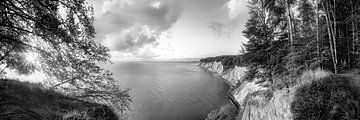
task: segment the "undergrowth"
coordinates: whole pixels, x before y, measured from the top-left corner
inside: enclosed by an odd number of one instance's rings
[[[300,87],[296,91],[294,100],[291,105],[291,111],[293,115],[294,120],[360,120],[360,89],[358,86],[354,86],[351,82],[349,78],[347,78],[335,75],[327,77],[317,80],[311,82]]]
[[[95,103],[86,102],[69,96],[64,95],[53,90],[45,88],[40,84],[31,83],[27,82],[21,82],[17,80],[0,79],[0,120],[65,120],[118,120],[118,116],[107,106]]]

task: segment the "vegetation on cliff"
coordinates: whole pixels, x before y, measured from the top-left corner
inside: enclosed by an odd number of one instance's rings
[[[233,66],[245,66],[242,61],[242,56],[240,55],[223,55],[221,56],[212,57],[208,57],[206,58],[200,59],[200,62],[205,62],[203,63],[210,62],[220,62],[224,67],[224,71],[230,69],[235,67]]]
[[[334,75],[324,78],[320,79],[304,85],[300,87],[296,90],[294,101],[292,102],[291,111],[293,115],[294,120],[310,120],[308,119],[315,120],[351,120],[360,119],[360,87],[353,84],[353,80],[349,78]]]
[[[250,0],[248,6],[250,10],[249,13],[250,17],[245,25],[244,36],[249,40],[244,44],[245,50],[239,57],[229,56],[225,56],[206,58],[201,62],[220,61],[226,69],[233,67],[235,63],[241,66],[246,66],[248,70],[244,79],[251,81],[255,78],[268,81],[272,84],[271,88],[275,90],[284,88],[288,88],[304,83],[302,76],[304,72],[317,69],[321,70],[330,71],[336,74],[359,68],[360,64],[360,45],[359,32],[360,0],[354,0],[340,1],[332,0]],[[328,86],[337,87],[328,91],[330,95],[332,90],[338,95],[332,97],[345,97],[340,99],[350,102],[352,98],[346,98],[355,95],[339,92],[348,83],[339,83],[339,86],[330,84],[329,81],[338,82],[339,77],[329,77],[316,84],[320,86]],[[308,112],[308,117],[311,114],[315,115],[319,112],[327,112],[327,107],[335,107],[332,109],[343,109],[337,106],[341,103],[335,102],[329,106],[316,106],[318,111]],[[351,115],[344,118],[359,118],[353,116],[353,108],[344,107],[344,111],[338,113]],[[306,96],[310,99],[317,99],[316,96]],[[329,102],[327,98],[321,100]],[[357,90],[357,88],[349,87],[352,89]],[[308,92],[315,93],[316,90]],[[352,91],[348,89],[344,91]],[[325,107],[323,111],[321,107]],[[306,110],[301,112],[307,112]]]
[[[289,87],[294,85],[297,78],[301,76],[304,71],[318,69],[328,70],[334,73],[340,73],[351,69],[355,69],[359,67],[360,50],[359,27],[358,23],[360,14],[359,10],[360,1],[356,0],[340,1],[316,0],[303,0],[299,1],[293,0],[250,0],[248,4],[250,17],[245,26],[244,35],[248,40],[244,45],[245,49],[242,55],[232,55],[204,58],[201,62],[220,61],[227,70],[235,65],[246,66],[249,72],[247,73],[250,81],[256,77],[263,77],[275,83],[280,83],[285,84],[281,87]]]
[[[305,71],[319,68],[337,73],[350,69],[358,68],[360,63],[359,59],[360,41],[359,43],[358,25],[360,13],[358,13],[360,1],[356,0],[341,1],[321,0],[303,0],[299,1],[293,0],[249,0],[250,16],[245,26],[247,28],[243,31],[244,35],[249,41],[244,44],[246,51],[243,57],[243,62],[247,63],[250,70],[255,69],[263,69],[263,76],[276,83],[284,83],[285,88],[294,85],[294,81]]]
[[[238,113],[238,109],[233,105],[229,103],[229,104],[224,105],[218,110],[211,111],[208,115],[206,119],[207,120],[235,120],[236,117]]]
[[[105,105],[100,104],[96,103],[87,102],[82,100],[71,97],[47,88],[38,83],[37,84],[26,82],[21,82],[17,80],[0,79],[0,119],[5,120],[56,120],[60,119],[69,120],[101,120],[119,120],[118,116],[114,113],[112,109]]]

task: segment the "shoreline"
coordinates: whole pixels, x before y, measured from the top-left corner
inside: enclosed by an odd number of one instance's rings
[[[219,79],[226,84],[228,85],[226,86],[230,86],[229,87],[225,94],[226,97],[230,102],[231,103],[238,109],[236,110],[240,110],[240,105],[236,100],[233,94],[233,93],[235,90],[235,86],[231,84],[231,82],[221,77],[222,76],[218,74],[205,68],[200,65],[202,63],[200,62],[197,66],[201,69],[212,74],[215,77]]]

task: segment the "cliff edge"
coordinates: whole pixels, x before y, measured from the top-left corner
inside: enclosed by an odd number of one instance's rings
[[[244,76],[246,71],[247,71],[246,67],[239,66],[235,66],[232,68],[224,69],[222,62],[214,61],[212,62],[200,62],[199,66],[214,73],[218,76],[228,81],[233,87],[236,86],[236,88],[231,91],[232,95],[241,107],[240,108],[238,114],[236,118],[243,120],[287,120],[291,119],[290,105],[292,101],[294,94],[294,89],[292,88],[280,90],[276,90],[274,91],[267,87],[266,87],[265,83],[260,80],[254,80],[250,82],[244,80]]]

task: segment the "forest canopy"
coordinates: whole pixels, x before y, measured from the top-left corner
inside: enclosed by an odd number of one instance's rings
[[[360,4],[360,0],[249,0],[248,6],[249,10],[249,18],[245,25],[244,36],[248,39],[247,43],[243,44],[245,48],[245,52],[238,57],[230,56],[223,56],[212,58],[203,59],[202,61],[215,61],[230,59],[226,61],[234,61],[238,65],[246,65],[248,69],[247,76],[255,76],[257,70],[261,69],[264,71],[262,76],[269,78],[273,82],[278,83],[278,82],[287,84],[286,86],[291,85],[304,71],[308,70],[321,69],[331,71],[334,73],[341,73],[350,70],[359,68],[360,64],[360,42],[359,38]]]

